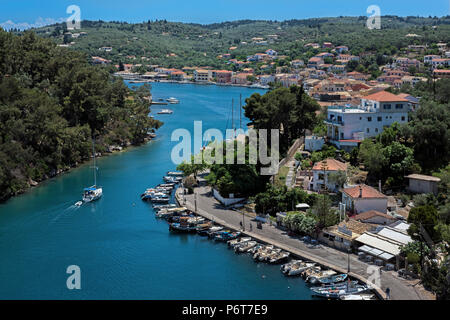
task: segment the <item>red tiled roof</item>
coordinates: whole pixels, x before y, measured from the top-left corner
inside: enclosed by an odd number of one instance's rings
[[[342,139],[338,141],[341,142],[347,142],[360,143],[361,141],[362,140],[352,139]]]
[[[358,214],[355,216],[353,218],[358,221],[371,219],[372,218],[376,216],[378,216],[391,220],[396,220],[395,218],[391,216],[381,212],[375,210],[372,210],[368,211]]]
[[[375,188],[363,184],[357,186],[344,189],[343,188],[343,192],[350,196],[352,198],[360,198],[360,190],[362,190],[362,194],[361,198],[387,198],[386,196],[375,189]]]
[[[318,171],[324,170],[325,167],[327,171],[337,171],[341,170],[342,171],[346,171],[347,169],[347,164],[334,159],[330,158],[314,164],[313,170],[320,170]]]
[[[309,62],[318,62],[322,61],[322,58],[317,57],[313,57],[309,59]]]
[[[364,97],[364,99],[376,101],[381,102],[407,102],[409,101],[405,99],[397,96],[397,95],[390,93],[386,91],[381,91],[374,94],[369,95]]]

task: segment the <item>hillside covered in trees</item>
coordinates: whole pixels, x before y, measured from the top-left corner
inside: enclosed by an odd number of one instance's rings
[[[303,46],[307,43],[329,41],[336,45],[347,45],[355,56],[367,50],[390,56],[411,44],[432,44],[441,41],[450,42],[450,17],[410,17],[382,16],[382,30],[369,30],[366,26],[367,16],[354,17],[319,18],[313,19],[280,21],[266,21],[244,20],[206,25],[171,22],[165,20],[149,21],[133,24],[125,22],[81,21],[82,30],[74,30],[70,33],[86,32],[78,38],[72,38],[67,33],[66,24],[60,24],[36,29],[38,35],[52,39],[59,44],[75,42],[70,46],[93,56],[99,55],[116,63],[130,63],[156,64],[165,67],[180,68],[184,66],[211,66],[217,68],[227,68],[226,59],[217,59],[219,54],[230,53],[232,58],[245,61],[247,55],[265,51],[269,47],[292,59],[297,58],[309,50]],[[111,52],[99,52],[100,47],[113,47]],[[266,46],[253,38],[261,38],[267,41]],[[138,62],[132,56],[149,58]],[[311,57],[316,53],[311,52]]]
[[[89,159],[92,153],[91,144],[92,138],[96,139],[97,151],[104,152],[111,145],[124,146],[143,143],[147,138],[149,130],[160,127],[161,123],[149,117],[149,86],[133,92],[119,79],[115,79],[105,70],[89,65],[84,54],[56,46],[53,42],[39,37],[32,32],[26,32],[20,36],[0,30],[0,200],[4,200],[13,195],[22,192],[32,185]]]

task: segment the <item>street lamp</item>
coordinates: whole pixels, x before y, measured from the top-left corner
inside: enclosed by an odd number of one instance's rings
[[[194,199],[195,209],[195,213],[197,213],[197,194],[195,190],[194,191]]]

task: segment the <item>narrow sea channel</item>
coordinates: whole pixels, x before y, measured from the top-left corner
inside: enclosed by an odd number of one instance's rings
[[[168,106],[152,106],[152,114],[166,123],[157,133],[157,139],[142,147],[133,148],[126,152],[99,159],[98,184],[103,186],[103,197],[98,201],[78,208],[73,206],[76,201],[80,200],[83,187],[92,183],[92,173],[89,163],[47,182],[25,194],[14,198],[0,205],[0,299],[311,299],[310,291],[301,278],[285,278],[277,266],[255,263],[249,255],[237,255],[224,244],[215,242],[196,235],[171,234],[165,221],[155,219],[151,206],[141,201],[139,195],[147,188],[162,182],[161,178],[167,171],[176,169],[170,158],[171,151],[176,142],[170,141],[172,131],[182,127],[193,132],[193,121],[202,120],[204,129],[213,128],[224,130],[231,127],[231,101],[234,97],[236,126],[240,126],[237,109],[240,93],[244,99],[256,91],[264,94],[263,90],[246,88],[158,83],[152,83],[153,99],[176,97],[182,103]],[[81,290],[68,290],[66,286],[66,268],[70,265],[78,265],[81,269]],[[169,107],[175,112],[171,115],[156,115],[156,111]]]

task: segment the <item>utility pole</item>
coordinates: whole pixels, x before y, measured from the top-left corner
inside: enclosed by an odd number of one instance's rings
[[[240,109],[240,115],[239,113],[240,119],[240,129],[242,129],[242,94],[240,94],[240,107],[239,111]]]

